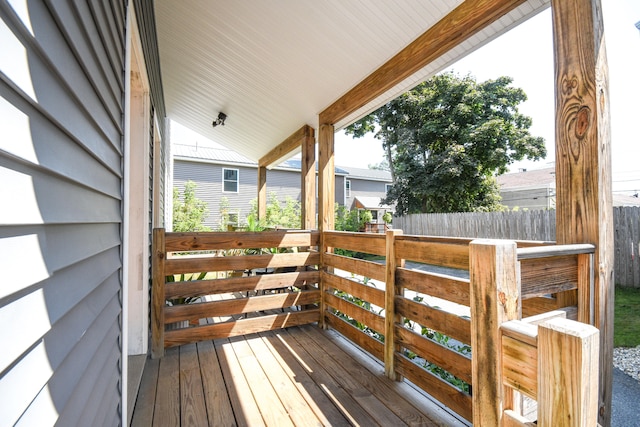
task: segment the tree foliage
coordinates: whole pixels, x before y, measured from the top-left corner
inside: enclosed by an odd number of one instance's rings
[[[512,87],[510,76],[478,83],[470,76],[460,77],[452,73],[445,73],[433,77],[347,128],[346,132],[358,138],[369,132],[375,132],[375,136],[383,141],[394,184],[383,203],[396,204],[396,213],[416,213],[486,211],[498,210],[502,208],[495,176],[506,172],[509,164],[525,158],[536,160],[546,157],[544,138],[530,136],[531,119],[518,112],[518,105],[527,99],[522,89]]]
[[[280,228],[299,229],[301,226],[301,205],[299,201],[294,199],[289,196],[285,197],[284,203],[280,202],[275,192],[270,192],[268,200],[265,218],[258,221],[257,206],[257,199],[251,200],[251,210],[247,218],[247,225],[251,228],[259,229],[272,228]]]
[[[181,198],[178,188],[174,187],[173,192],[173,232],[180,232],[205,231],[210,231],[209,227],[203,225],[204,220],[208,213],[207,203],[197,198],[195,194],[196,187],[196,183],[192,181],[188,181],[184,187],[183,193]]]

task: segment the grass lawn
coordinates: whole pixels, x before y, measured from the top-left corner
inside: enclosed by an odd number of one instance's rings
[[[624,288],[616,287],[615,292],[614,329],[614,347],[635,347],[640,345],[640,288]]]

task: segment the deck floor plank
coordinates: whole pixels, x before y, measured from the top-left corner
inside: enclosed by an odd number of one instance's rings
[[[338,383],[351,395],[357,399],[362,408],[370,414],[380,425],[387,426],[400,426],[407,425],[404,421],[389,409],[372,391],[368,385],[367,378],[355,378],[354,373],[344,369],[339,365],[340,361],[335,359],[335,357],[326,352],[326,347],[317,344],[310,336],[305,333],[298,333],[294,337],[301,345],[308,350],[312,357],[318,361],[323,366],[333,366],[333,368],[329,373],[334,379]],[[345,358],[350,356],[343,355]]]
[[[338,426],[350,426],[351,424],[347,418],[343,415],[322,390],[313,380],[305,368],[304,362],[297,359],[297,355],[283,342],[279,331],[272,331],[260,334],[265,344],[270,350],[282,368],[292,380],[294,385],[298,388],[300,394],[310,408],[315,414],[318,419],[323,425]]]
[[[204,395],[204,391],[197,351],[196,343],[180,346],[180,381],[181,425],[186,425],[203,426],[208,425],[208,421]]]
[[[268,379],[288,415],[295,426],[313,426],[319,427],[323,424],[318,418],[305,399],[293,382],[291,377],[281,366],[278,360],[267,345],[257,333],[246,337],[246,341],[253,353],[262,370]]]
[[[252,394],[248,383],[241,368],[231,343],[228,339],[214,341],[215,348],[219,359],[233,410],[238,426],[265,426],[258,406]]]
[[[301,330],[305,332],[317,345],[325,350],[325,354],[335,359],[337,364],[343,368],[339,371],[349,372],[351,376],[355,377],[364,388],[368,390],[382,403],[397,416],[403,420],[407,425],[414,426],[426,425],[430,420],[415,407],[408,402],[390,387],[390,383],[395,382],[382,375],[375,375],[329,340],[316,328],[301,327]]]
[[[230,339],[234,350],[246,378],[250,379],[249,386],[260,410],[266,425],[276,427],[283,426],[289,426],[293,427],[294,425],[270,381],[257,360],[257,356],[253,352],[244,336],[240,337],[235,337]]]
[[[204,398],[206,403],[209,426],[213,427],[222,426],[220,427],[235,426],[236,422],[231,404],[218,358],[212,341],[208,340],[197,343],[198,354],[204,391]]]
[[[160,361],[157,390],[156,395],[156,402],[154,410],[153,427],[175,426],[180,424],[179,364],[179,347],[166,349],[164,357]]]
[[[387,380],[381,363],[334,331],[324,331],[314,326],[309,325],[193,344],[167,349],[163,359],[147,361],[133,414],[132,426],[177,426],[181,425],[238,426],[290,425],[295,426],[338,426],[359,425],[363,426],[442,425],[461,426],[466,424],[453,417],[408,383]]]

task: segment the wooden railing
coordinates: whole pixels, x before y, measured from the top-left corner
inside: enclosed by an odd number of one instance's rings
[[[153,236],[152,357],[162,357],[164,348],[201,340],[228,337],[297,325],[319,322],[319,310],[314,304],[319,302],[320,294],[316,287],[319,280],[319,253],[308,248],[318,247],[319,232],[296,231],[197,233],[165,233],[163,229],[155,229]]]
[[[527,425],[537,418],[542,425],[559,425],[557,419],[589,420],[575,425],[589,425],[594,407],[584,405],[586,390],[597,390],[597,330],[588,324],[593,320],[593,245],[558,246],[534,242],[458,239],[404,235],[398,230],[389,230],[386,234],[326,232],[320,236],[317,232],[215,233],[182,234],[155,232],[154,297],[154,351],[159,355],[164,347],[197,340],[232,336],[316,321],[323,327],[331,327],[384,362],[386,375],[397,380],[405,377],[474,425]],[[167,276],[190,272],[246,271],[285,266],[297,266],[297,272],[232,278],[209,278],[196,282],[167,283]],[[278,288],[297,289],[283,294],[256,295],[242,294],[240,298],[169,307],[165,301],[178,297],[250,292]],[[174,255],[178,252],[237,250],[250,248],[317,247],[319,251],[245,255]],[[367,261],[350,256],[348,251],[376,256],[381,261]],[[572,366],[565,370],[548,372],[553,366]],[[577,387],[571,396],[564,395],[565,387]],[[183,322],[175,329],[165,328],[172,322]],[[287,313],[272,313],[274,308],[287,309]],[[580,401],[565,401],[579,393]],[[257,317],[237,318],[246,312]],[[222,319],[209,325],[212,316]]]

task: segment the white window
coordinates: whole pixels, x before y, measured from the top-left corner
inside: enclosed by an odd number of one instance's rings
[[[349,180],[345,180],[345,197],[349,198],[350,196],[351,198],[351,181]]]
[[[223,168],[223,192],[233,192],[237,193],[239,190],[239,169],[229,169]]]
[[[392,187],[392,184],[385,184],[385,193],[388,194]]]

